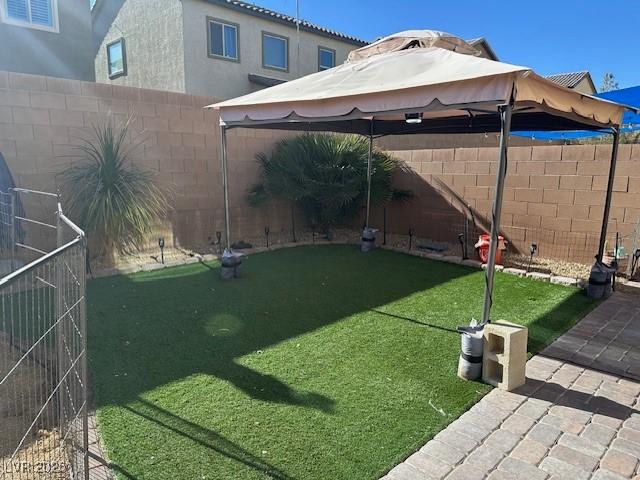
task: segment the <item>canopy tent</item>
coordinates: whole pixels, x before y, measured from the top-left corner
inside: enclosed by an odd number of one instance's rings
[[[640,86],[636,86],[605,92],[597,93],[595,97],[612,101],[632,107],[636,110],[625,112],[622,119],[620,133],[640,132],[640,114],[636,109],[640,109]],[[514,132],[513,134],[518,136],[540,140],[568,140],[598,136],[611,133],[607,131],[578,130],[576,131],[532,131]]]
[[[222,137],[222,160],[226,221],[226,246],[230,249],[228,201],[226,130],[234,127],[354,133],[369,136],[371,147],[374,137],[393,134],[501,132],[499,161],[492,215],[492,226],[482,321],[489,322],[495,261],[507,160],[508,140],[511,130],[543,130],[610,129],[615,137],[601,244],[603,251],[612,186],[619,126],[625,107],[615,103],[583,95],[560,86],[534,73],[531,69],[481,58],[472,46],[453,35],[431,31],[409,31],[395,34],[353,52],[345,64],[279,85],[209,106],[219,111]],[[366,223],[369,227],[370,196],[368,194]],[[370,194],[371,154],[367,174]]]

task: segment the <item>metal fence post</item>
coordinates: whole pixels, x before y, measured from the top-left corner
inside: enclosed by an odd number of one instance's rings
[[[64,350],[64,323],[61,317],[64,313],[63,300],[64,302],[63,279],[63,274],[61,257],[57,257],[54,261],[55,281],[55,320],[58,322],[56,328],[57,372],[58,381],[60,384],[57,394],[58,399],[59,423],[63,438],[64,436],[64,402],[62,380],[65,371]],[[64,243],[64,226],[59,205],[56,211],[56,248],[61,247]]]
[[[80,304],[80,327],[82,339],[82,348],[83,352],[81,364],[82,391],[83,413],[82,411],[83,445],[83,455],[84,479],[89,480],[89,450],[88,397],[88,359],[87,355],[88,343],[88,334],[86,310],[86,274],[85,261],[87,253],[87,242],[85,236],[81,236],[80,250],[80,254],[77,267],[77,273],[80,283],[80,292],[85,298]]]
[[[11,253],[11,272],[15,271],[16,267],[16,229],[17,225],[16,218],[16,197],[17,193],[13,190],[10,190],[10,226],[9,237]]]

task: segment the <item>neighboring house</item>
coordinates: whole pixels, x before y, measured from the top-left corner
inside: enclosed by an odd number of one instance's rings
[[[581,71],[577,72],[551,75],[547,76],[546,78],[558,84],[585,94],[592,95],[598,92],[588,71]]]
[[[91,47],[92,35],[91,14],[88,0],[0,0],[0,70],[67,78],[71,79],[94,80],[93,52]]]
[[[105,31],[95,58],[96,80],[100,82],[226,98],[230,98],[335,66],[345,61],[350,51],[368,43],[356,38],[327,29],[302,20],[299,26],[299,44],[296,19],[252,4],[234,0],[109,0],[110,6],[102,5],[106,0],[98,0],[93,11],[93,24],[97,35]]]
[[[483,36],[479,38],[471,39],[466,41],[481,52],[480,56],[491,60],[498,61],[499,59],[492,48],[488,42]]]

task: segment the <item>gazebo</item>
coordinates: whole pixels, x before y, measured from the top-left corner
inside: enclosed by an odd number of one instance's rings
[[[382,136],[439,133],[451,134],[501,132],[495,194],[493,201],[491,239],[487,266],[482,323],[490,322],[494,273],[504,185],[507,167],[509,136],[512,131],[541,131],[608,130],[614,136],[605,205],[597,260],[602,261],[613,186],[621,120],[626,106],[576,92],[560,86],[536,74],[532,69],[482,58],[474,47],[457,37],[446,33],[428,30],[414,30],[394,34],[352,52],[346,62],[340,66],[207,107],[217,109],[220,115],[226,246],[230,250],[228,184],[227,131],[232,128],[247,128],[354,133],[368,137],[370,142],[367,178],[369,189],[366,208],[366,227],[369,227],[370,206],[371,154],[374,139]]]

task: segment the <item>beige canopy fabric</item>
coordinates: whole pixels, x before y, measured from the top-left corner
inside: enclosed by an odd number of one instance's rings
[[[437,47],[465,54],[479,56],[481,52],[465,41],[449,33],[431,30],[409,30],[390,35],[379,40],[373,43],[352,51],[349,55],[347,61],[351,62],[364,59],[374,55],[403,50],[411,48],[420,48]]]
[[[331,69],[313,74],[279,85],[209,106],[220,110],[221,125],[304,130],[320,130],[369,134],[373,118],[376,134],[421,133],[462,133],[484,131],[499,131],[498,106],[514,99],[514,112],[512,130],[555,130],[600,129],[619,125],[624,111],[623,106],[575,92],[545,79],[526,67],[494,61],[453,50],[459,44],[463,50],[465,42],[447,34],[410,31],[389,37],[359,50],[362,57]],[[417,125],[406,125],[404,115],[412,112],[423,112],[423,122]],[[400,49],[404,43],[419,38],[419,46]],[[445,42],[450,48],[441,48]],[[377,48],[384,53],[375,53]]]

